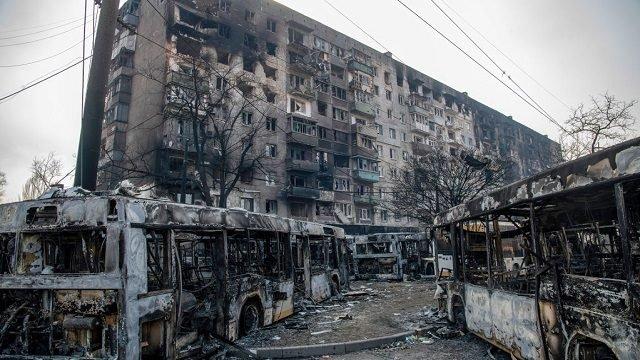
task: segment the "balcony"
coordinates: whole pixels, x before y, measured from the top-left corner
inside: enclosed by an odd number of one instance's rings
[[[352,197],[355,203],[373,205],[379,204],[380,200],[380,199],[379,195],[373,194],[356,194]]]
[[[419,132],[427,134],[430,134],[429,125],[415,121],[413,123],[413,129],[415,132]]]
[[[315,100],[316,96],[316,91],[312,88],[309,86],[297,86],[287,83],[287,91],[292,95],[310,100]]]
[[[375,117],[376,115],[376,109],[373,105],[366,103],[358,101],[352,101],[350,104],[350,111],[353,112],[358,113],[365,116]]]
[[[136,37],[138,37],[134,34],[130,34],[119,39],[115,45],[113,46],[111,59],[114,59],[121,50],[122,49],[126,49],[130,51],[135,51],[136,47]]]
[[[453,108],[454,107],[449,107],[445,106],[444,112],[445,114],[453,116],[457,116],[458,115],[458,111]]]
[[[378,157],[378,153],[376,149],[373,149],[361,146],[353,146],[352,149],[353,156],[358,156],[367,158],[372,159],[377,159]]]
[[[369,182],[378,182],[379,180],[379,174],[377,171],[373,171],[356,169],[357,170],[353,170],[353,177],[358,180]]]
[[[453,130],[461,130],[462,128],[462,127],[459,123],[459,122],[454,119],[449,120],[448,118],[446,121],[445,119],[445,126]]]
[[[296,70],[302,73],[313,75],[316,74],[317,70],[315,66],[311,64],[305,62],[305,61],[301,59],[297,59],[289,63],[289,67],[294,70]]]
[[[312,147],[318,147],[318,137],[298,132],[289,131],[286,135],[287,142],[300,144]]]
[[[299,187],[293,186],[289,186],[286,192],[287,197],[292,197],[310,199],[320,199],[320,190],[315,188]]]
[[[320,190],[319,192],[319,196],[318,200],[326,202],[333,202],[335,198],[335,194],[334,191],[324,190]]]
[[[354,59],[350,59],[348,63],[348,69],[353,70],[359,71],[365,73],[369,75],[374,76],[374,70],[372,66],[362,63]]]
[[[331,177],[335,174],[335,169],[333,165],[330,165],[325,163],[321,163],[320,162],[317,176],[320,177]]]
[[[301,160],[291,159],[289,157],[286,161],[286,171],[293,171],[310,172],[314,173],[319,171],[319,164],[313,161]]]
[[[415,113],[426,116],[430,118],[433,116],[433,113],[429,110],[416,105],[410,105],[409,108],[409,113]]]
[[[378,134],[378,132],[375,126],[369,125],[356,124],[352,124],[351,127],[352,132],[375,138]]]
[[[426,155],[432,151],[432,146],[429,145],[425,143],[421,143],[413,142],[412,145],[412,150],[414,155]]]
[[[364,92],[371,93],[373,92],[371,83],[367,84],[355,79],[354,79],[349,82],[349,88],[352,90],[362,91]]]
[[[301,53],[301,54],[305,55],[309,54],[310,50],[311,49],[302,43],[303,42],[298,41],[289,41],[287,44],[287,48],[297,53]]]

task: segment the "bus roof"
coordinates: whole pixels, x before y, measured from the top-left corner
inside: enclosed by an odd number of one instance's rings
[[[57,228],[103,226],[116,217],[119,221],[125,221],[134,226],[155,228],[214,229],[245,229],[259,231],[273,231],[312,235],[334,235],[340,238],[345,236],[342,228],[317,223],[246,211],[241,209],[227,209],[178,203],[153,199],[145,199],[120,195],[98,195],[81,191],[73,192],[68,189],[50,197],[0,205],[0,232],[13,232],[32,229],[53,230]],[[48,221],[37,222],[29,221],[30,214],[34,214],[36,210],[43,211],[49,208]]]
[[[515,182],[463,204],[454,207],[437,215],[434,219],[434,226],[439,227],[463,220],[475,218],[503,209],[516,207],[558,195],[588,191],[611,183],[640,177],[640,136],[575,160],[566,162],[527,178]]]

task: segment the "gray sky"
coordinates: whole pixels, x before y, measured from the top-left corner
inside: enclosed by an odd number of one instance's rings
[[[590,94],[597,94],[606,90],[624,100],[640,99],[640,0],[569,0],[565,1],[547,0],[530,1],[498,0],[485,1],[457,0],[436,0],[515,80],[555,118],[562,121],[568,117],[569,109],[543,90],[495,50],[444,4],[449,5],[520,66],[561,100],[571,106],[587,101]],[[393,0],[329,0],[404,62],[502,112],[537,131],[557,140],[558,131],[551,123],[532,109]],[[81,68],[77,67],[0,104],[0,171],[6,172],[8,181],[6,200],[15,200],[22,185],[29,175],[29,166],[34,156],[44,156],[52,150],[63,160],[66,172],[74,166],[81,113]],[[0,97],[18,89],[26,83],[82,56],[80,45],[54,58],[27,66],[6,68],[2,66],[24,63],[44,58],[62,51],[82,39],[82,27],[65,34],[29,44],[6,46],[55,34],[82,24],[78,21],[66,26],[29,36],[6,39],[13,36],[38,31],[48,27],[33,27],[82,18],[84,0],[1,0],[0,8]],[[378,50],[384,50],[346,20],[322,0],[277,0],[282,3]],[[492,71],[499,72],[444,17],[429,0],[403,0]],[[634,114],[640,118],[640,106],[635,106]]]

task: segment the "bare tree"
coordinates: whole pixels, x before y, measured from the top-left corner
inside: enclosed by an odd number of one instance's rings
[[[606,92],[598,97],[592,95],[590,105],[581,104],[573,110],[572,117],[565,122],[566,126],[560,137],[564,160],[571,160],[592,153],[621,141],[628,139],[635,123],[635,119],[631,113],[631,108],[636,104],[638,100],[626,101],[617,100],[615,96]]]
[[[391,200],[386,203],[387,208],[396,214],[413,218],[425,224],[431,224],[434,216],[440,212],[473,199],[503,184],[506,173],[506,162],[487,158],[479,159],[468,153],[463,153],[459,155],[450,155],[434,148],[425,155],[413,157],[403,169],[392,179],[391,194]]]
[[[165,84],[166,104],[163,115],[167,129],[166,139],[174,149],[183,152],[181,176],[173,177],[172,182],[181,184],[181,194],[188,187],[199,192],[205,203],[211,206],[227,207],[229,197],[233,191],[238,189],[237,185],[241,178],[259,178],[266,173],[262,160],[273,155],[265,147],[268,136],[274,134],[267,131],[267,122],[274,118],[277,108],[272,104],[274,96],[258,82],[250,70],[254,71],[259,61],[256,56],[252,65],[246,65],[252,60],[245,54],[243,63],[217,67],[218,61],[211,61],[215,55],[202,51],[190,54],[180,53],[172,55],[169,75],[165,80],[164,73],[151,69],[138,71],[141,75]],[[142,178],[152,176],[168,178],[163,174],[156,174],[148,155],[152,152],[147,149],[140,152],[133,158],[120,160],[116,166],[119,178],[126,179]]]
[[[6,174],[4,172],[0,171],[0,203],[4,201],[5,189],[7,182],[6,178]]]
[[[30,177],[23,186],[20,199],[24,200],[35,199],[41,195],[52,185],[56,183],[61,175],[62,167],[62,163],[55,155],[55,153],[51,152],[46,157],[38,158],[39,157],[34,158],[31,167],[31,175]]]

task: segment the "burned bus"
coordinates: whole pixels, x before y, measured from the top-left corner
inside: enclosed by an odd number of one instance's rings
[[[353,237],[352,253],[353,261],[353,271],[355,278],[364,279],[395,280],[402,280],[406,275],[419,276],[426,271],[421,266],[426,264],[421,260],[429,254],[426,233],[379,233],[367,235],[357,235]]]
[[[452,254],[452,277],[438,281],[438,292],[447,311],[449,319],[520,359],[640,359],[640,190],[640,139],[635,139],[562,165],[509,185],[438,215],[434,223],[437,248]],[[504,260],[509,257],[519,260],[517,266]]]
[[[180,204],[121,196],[85,194],[74,196],[54,196],[37,200],[0,205],[0,358],[42,358],[60,356],[96,358],[189,358],[204,351],[208,340],[222,337],[232,341],[258,327],[270,324],[291,315],[294,310],[294,298],[297,294],[321,301],[348,284],[346,268],[340,266],[344,247],[344,232],[339,228],[243,211]]]

